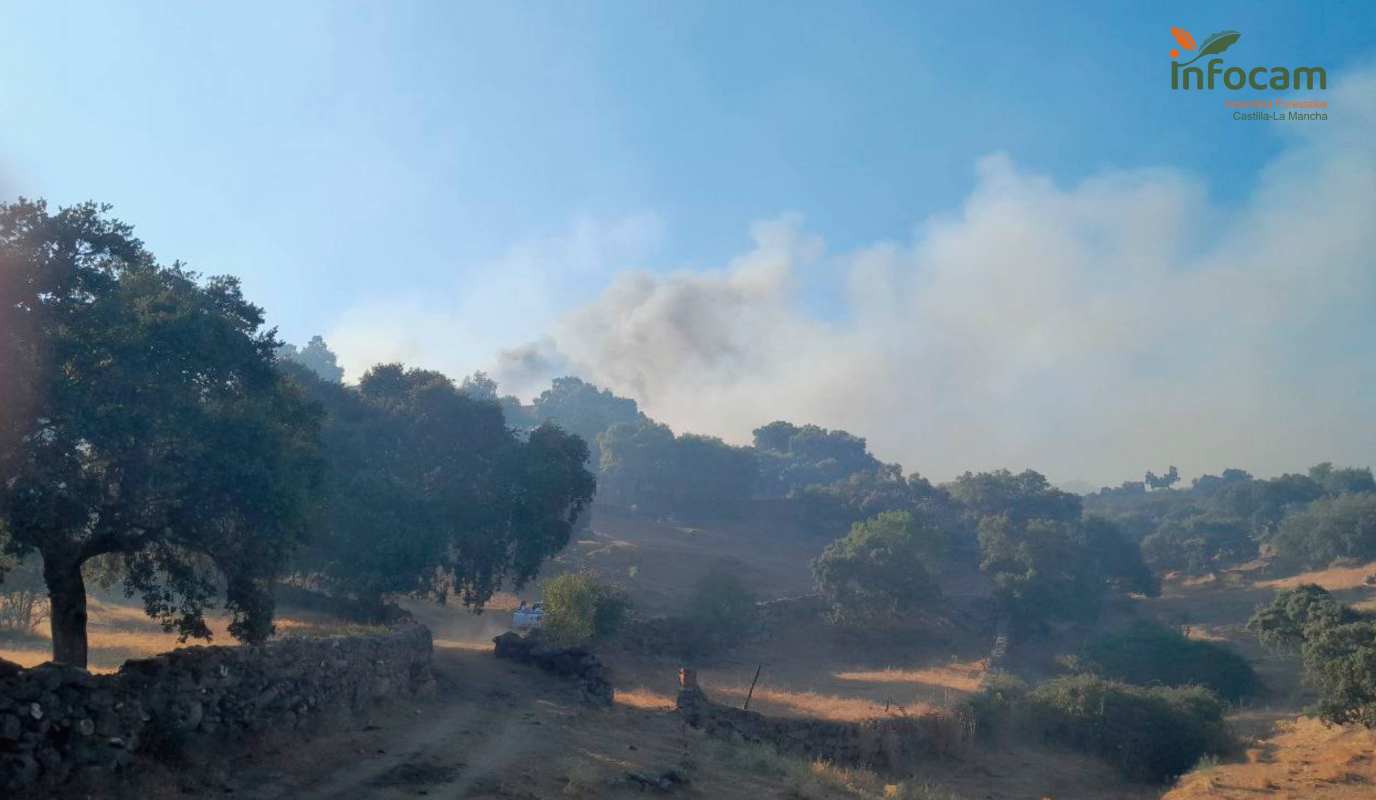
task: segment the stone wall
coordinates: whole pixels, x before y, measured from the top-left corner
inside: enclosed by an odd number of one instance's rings
[[[578,681],[585,702],[593,705],[610,706],[615,698],[608,670],[594,654],[582,648],[557,648],[549,646],[541,640],[538,633],[523,637],[513,632],[508,632],[493,638],[495,657],[532,665],[550,673]]]
[[[284,639],[259,647],[189,647],[147,659],[129,661],[114,675],[93,675],[81,669],[52,664],[25,669],[0,661],[0,790],[11,792],[34,786],[57,786],[77,777],[97,780],[128,765],[135,756],[193,752],[196,748],[214,748],[254,732],[295,728],[322,714],[357,710],[376,700],[428,692],[433,689],[431,634],[425,627],[405,619],[386,633],[368,636],[315,639]]]
[[[712,736],[733,741],[769,744],[783,754],[900,774],[910,774],[914,764],[931,757],[953,755],[967,747],[971,740],[969,726],[960,714],[935,712],[919,715],[897,715],[855,722],[814,719],[768,717],[762,714],[713,703],[691,678],[677,696],[677,709],[686,723]]]

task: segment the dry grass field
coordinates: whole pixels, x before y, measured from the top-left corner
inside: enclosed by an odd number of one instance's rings
[[[1376,797],[1376,760],[1361,757],[1373,747],[1371,733],[1326,727],[1298,715],[1312,699],[1300,682],[1297,659],[1263,650],[1245,630],[1246,619],[1277,590],[1308,582],[1325,586],[1346,603],[1376,607],[1376,589],[1363,583],[1376,564],[1316,571],[1280,580],[1262,578],[1260,563],[1218,575],[1167,581],[1161,597],[1125,603],[1106,616],[1105,624],[1119,624],[1127,617],[1147,617],[1184,628],[1191,637],[1226,642],[1250,658],[1266,683],[1267,694],[1235,710],[1229,721],[1247,744],[1245,759],[1205,767],[1184,777],[1176,789],[1132,785],[1093,760],[1037,749],[972,753],[960,764],[924,765],[917,779],[935,798],[953,790],[963,797],[1158,797],[1169,791],[1171,797]],[[811,627],[773,631],[767,641],[748,643],[723,660],[701,667],[698,676],[707,693],[725,702],[743,702],[756,666],[764,665],[750,707],[768,714],[849,720],[951,706],[979,687],[988,641],[953,630],[877,651]],[[769,596],[803,593],[810,585],[807,563],[822,543],[781,542],[724,531],[691,530],[604,513],[595,523],[599,533],[586,537],[566,559],[565,568],[589,569],[628,588],[638,603],[658,613],[672,612],[700,574],[723,565],[736,570]],[[613,652],[609,658],[618,679],[617,705],[627,711],[657,714],[673,707],[675,661]],[[789,790],[771,797],[882,797],[886,784],[875,776],[851,775],[851,780],[811,781],[809,793]],[[1055,656],[1074,649],[1075,636],[1056,638],[1027,647],[1021,657],[1053,669]],[[1083,778],[1076,786],[1067,785],[1068,774]],[[789,779],[801,786],[797,768]]]
[[[1365,584],[1365,576],[1376,573],[1375,562],[1366,565],[1317,570],[1281,579],[1255,579],[1247,569],[1200,581],[1169,583],[1161,598],[1146,602],[1147,609],[1164,620],[1186,620],[1194,637],[1226,640],[1251,660],[1269,690],[1264,696],[1231,715],[1230,722],[1247,743],[1244,756],[1233,762],[1205,765],[1182,778],[1164,797],[1168,800],[1192,800],[1196,798],[1331,798],[1344,800],[1376,797],[1376,733],[1358,728],[1327,726],[1301,713],[1314,700],[1300,679],[1298,657],[1264,651],[1243,628],[1255,607],[1269,600],[1275,591],[1310,583],[1329,589],[1342,603],[1376,609],[1376,588]]]
[[[482,640],[491,621],[456,609],[416,604],[412,609],[436,632],[437,695],[424,701],[381,707],[364,719],[318,731],[305,740],[266,738],[254,749],[206,770],[148,775],[135,787],[141,800],[171,800],[176,797],[226,795],[253,800],[320,800],[361,797],[394,800],[424,796],[481,800],[534,800],[546,798],[640,798],[656,795],[628,778],[629,773],[654,777],[671,770],[688,781],[671,796],[717,800],[904,800],[1036,800],[1043,797],[1145,800],[1159,796],[1158,789],[1123,783],[1116,771],[1096,759],[1013,743],[991,750],[975,750],[915,765],[914,775],[888,775],[781,756],[767,747],[714,740],[684,725],[671,712],[674,693],[627,685],[619,672],[615,705],[607,710],[582,705],[574,686],[532,668],[496,660]]]
[[[1248,798],[1265,797],[1289,800],[1353,800],[1376,797],[1376,733],[1361,729],[1326,726],[1312,718],[1301,718],[1276,722],[1274,734],[1259,741],[1247,751],[1245,762],[1210,765],[1184,776],[1163,800],[1195,800],[1199,798]]]
[[[229,616],[221,614],[207,615],[207,623],[213,635],[211,641],[196,640],[180,643],[176,634],[164,631],[158,622],[148,617],[141,606],[134,601],[124,601],[108,596],[93,595],[88,602],[88,628],[90,648],[90,671],[94,673],[113,673],[127,660],[147,657],[184,646],[201,644],[232,645],[236,642],[228,633]],[[287,608],[281,611],[275,621],[278,636],[332,636],[368,632],[378,629],[341,621],[318,613]],[[50,634],[45,622],[32,635],[20,636],[10,634],[0,639],[0,657],[24,666],[34,666],[49,660],[51,656]]]

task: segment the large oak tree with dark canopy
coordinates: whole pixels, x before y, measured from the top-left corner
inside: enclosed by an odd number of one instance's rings
[[[87,661],[86,595],[81,566],[96,556],[112,554],[124,561],[126,589],[143,597],[147,612],[184,637],[210,637],[202,615],[222,590],[234,637],[254,643],[272,634],[271,577],[306,533],[319,477],[317,412],[276,371],[274,351],[280,344],[233,278],[202,279],[179,264],[161,265],[124,224],[109,217],[108,208],[89,203],[50,212],[45,203],[21,200],[0,206],[0,514],[11,555],[40,554],[49,595],[54,660],[84,667]]]
[[[1153,595],[1157,590],[1156,580],[1143,563],[1140,551],[1111,520],[1082,513],[1081,498],[1053,487],[1044,476],[1030,469],[1017,474],[1001,469],[985,473],[965,473],[944,487],[964,508],[968,521],[977,528],[981,570],[992,578],[997,598],[1014,623],[1024,629],[1041,626],[1048,618],[1087,619],[1097,614],[1102,596],[1109,585]]]
[[[588,448],[584,440],[548,422],[521,436],[509,428],[494,397],[457,386],[441,373],[389,364],[374,366],[355,388],[320,379],[304,366],[289,364],[282,367],[326,411],[322,440],[328,468],[321,526],[296,565],[300,575],[334,594],[349,596],[378,612],[386,594],[418,594],[443,599],[456,594],[466,606],[480,607],[506,582],[518,587],[535,575],[543,561],[564,548],[579,517],[593,498],[597,483],[586,467]]]

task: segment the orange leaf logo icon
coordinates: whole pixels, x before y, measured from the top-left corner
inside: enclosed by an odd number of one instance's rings
[[[1188,50],[1192,50],[1196,48],[1196,43],[1190,32],[1178,27],[1172,27],[1170,31],[1172,35],[1182,48]]]

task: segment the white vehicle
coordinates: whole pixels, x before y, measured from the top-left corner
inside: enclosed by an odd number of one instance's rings
[[[513,614],[513,628],[519,631],[538,628],[542,625],[544,614],[543,603],[539,602],[530,605],[523,600]]]

